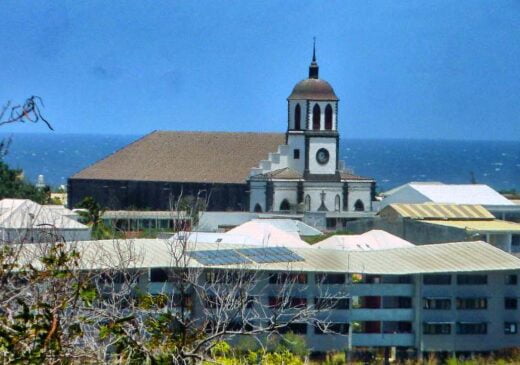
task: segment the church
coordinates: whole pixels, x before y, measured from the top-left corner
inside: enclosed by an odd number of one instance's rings
[[[371,210],[375,180],[354,175],[345,170],[339,155],[338,109],[339,100],[330,84],[319,77],[319,69],[314,51],[313,56],[310,66],[308,78],[297,83],[288,98],[288,120],[285,144],[279,146],[277,152],[269,154],[268,160],[263,160],[251,170],[249,179],[250,189],[250,209],[256,212],[287,211],[304,211],[308,212],[325,211],[362,211]]]
[[[168,210],[177,197],[205,197],[208,201],[207,211],[240,211],[294,213],[313,212],[338,212],[371,211],[375,190],[375,183],[373,179],[355,175],[345,169],[339,155],[338,109],[339,100],[330,84],[319,77],[319,70],[314,49],[308,77],[296,84],[288,98],[288,116],[286,133],[244,133],[155,131],[80,171],[68,179],[68,206],[73,207],[85,197],[91,196],[105,208],[115,210]]]

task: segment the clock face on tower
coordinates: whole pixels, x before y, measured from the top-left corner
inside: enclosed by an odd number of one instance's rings
[[[328,150],[324,148],[320,148],[317,152],[316,155],[316,159],[319,164],[324,165],[329,161],[329,154]]]

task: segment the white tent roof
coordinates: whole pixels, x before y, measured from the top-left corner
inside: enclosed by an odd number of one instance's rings
[[[301,240],[297,233],[287,233],[271,224],[263,222],[262,220],[255,220],[245,223],[228,231],[229,234],[236,234],[249,236],[255,241],[259,241],[264,246],[273,247],[277,246],[296,247],[307,247],[309,246],[305,241]]]
[[[513,205],[515,204],[487,185],[481,184],[446,184],[435,182],[412,182],[386,192],[384,195],[387,196],[397,193],[404,188],[409,187],[415,190],[427,198],[432,202],[438,203],[459,204],[501,205]]]
[[[335,235],[328,238],[313,245],[313,247],[352,251],[359,251],[380,250],[407,247],[415,246],[411,243],[385,231],[379,230],[372,230],[360,235]]]
[[[267,223],[276,227],[277,228],[282,230],[287,233],[295,234],[299,236],[313,236],[322,235],[321,231],[301,221],[293,219],[273,219],[275,218],[267,219],[262,218],[260,219],[253,219],[254,222],[258,221],[263,223]]]
[[[41,205],[27,199],[4,199],[0,201],[0,229],[32,229],[45,228],[47,229],[51,226],[57,229],[73,229],[86,230],[90,228],[66,216],[60,214],[58,210]]]

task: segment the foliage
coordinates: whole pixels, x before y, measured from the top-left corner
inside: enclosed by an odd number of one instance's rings
[[[102,218],[102,216],[105,211],[100,204],[96,202],[93,198],[89,196],[84,198],[81,202],[77,204],[76,208],[84,209],[77,212],[80,217],[80,221],[85,224],[90,226],[92,230],[92,234],[93,238],[98,239],[104,239],[114,237],[111,233],[109,228],[104,225]]]
[[[322,241],[332,236],[337,235],[343,235],[352,234],[345,231],[337,230],[339,231],[329,232],[322,235],[314,236],[305,236],[301,238],[306,242],[310,244],[314,244]]]
[[[4,162],[0,160],[0,199],[8,198],[23,199],[29,199],[40,204],[46,204],[49,200],[49,192],[45,189],[38,189],[33,185],[23,180],[21,170],[12,169]]]
[[[302,357],[289,351],[288,349],[282,348],[272,351],[265,351],[261,349],[254,350],[233,352],[233,348],[226,342],[221,342],[217,344],[212,352],[213,357],[212,361],[224,365],[302,365],[304,362]],[[207,365],[211,364],[211,362],[206,362]]]
[[[275,348],[275,352],[282,352],[286,350],[295,355],[300,357],[304,357],[309,354],[309,350],[306,342],[305,337],[297,335],[291,332],[284,335],[274,336],[275,341],[276,343]]]
[[[347,364],[347,360],[345,352],[333,352],[335,353],[331,353],[327,354],[325,361],[322,363],[325,365],[343,365]]]
[[[68,363],[74,355],[79,359],[81,351],[76,347],[76,342],[82,335],[83,316],[79,315],[81,308],[89,308],[98,295],[85,276],[78,276],[76,271],[79,261],[79,253],[62,242],[56,242],[44,248],[38,255],[22,261],[15,246],[1,246],[0,260],[3,264],[0,273],[0,300],[2,308],[0,312],[0,351],[4,363],[22,363],[33,364]]]

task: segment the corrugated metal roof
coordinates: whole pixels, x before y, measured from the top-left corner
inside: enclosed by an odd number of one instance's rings
[[[446,221],[430,220],[426,220],[423,222],[451,227],[463,229],[471,231],[481,232],[498,233],[513,232],[517,233],[520,232],[520,224],[512,222],[499,220],[478,220],[474,221],[462,220],[452,220]]]
[[[481,220],[485,219],[492,220],[495,218],[490,212],[480,205],[468,205],[446,204],[439,204],[426,203],[422,204],[391,204],[390,206],[383,209],[394,209],[398,214],[404,218],[419,219],[438,219],[471,220],[476,219]]]
[[[105,211],[102,216],[103,219],[165,219],[182,218],[184,219],[189,218],[186,212],[182,211],[181,212],[173,211],[137,211],[121,210],[116,211]]]
[[[338,250],[305,248],[291,248],[289,249],[305,259],[301,262],[284,262],[260,264],[216,266],[222,268],[275,271],[336,272],[397,275],[426,273],[520,270],[520,259],[509,254],[482,241],[425,245],[377,251],[363,251],[351,252]],[[132,262],[133,267],[139,268],[162,267],[171,267],[174,261],[171,253],[172,246],[164,240],[153,239],[115,240],[77,242],[76,248],[83,253],[84,267],[89,268],[115,267],[117,257],[137,257]],[[216,250],[215,244],[199,244],[191,245],[190,250]],[[217,250],[236,249],[236,244],[219,244]],[[190,267],[203,267],[192,258],[188,263]],[[36,245],[25,245],[28,250]],[[118,254],[118,249],[124,255]]]
[[[384,193],[384,196],[390,196],[408,188],[410,188],[418,192],[431,202],[445,204],[443,203],[456,204],[470,204],[493,205],[513,205],[513,203],[487,185],[481,184],[445,184],[437,182],[412,182],[398,187]]]

